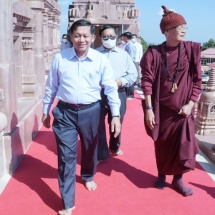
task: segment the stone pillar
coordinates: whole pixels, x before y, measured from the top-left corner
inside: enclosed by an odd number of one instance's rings
[[[13,41],[13,23],[12,0],[5,1],[4,4],[1,4],[0,11],[0,16],[1,20],[0,21],[2,30],[0,32],[0,111],[4,113],[7,117],[7,122],[11,122],[12,120],[12,114],[17,112],[16,108],[17,110],[16,101],[16,84],[14,67],[13,58],[13,45],[12,47]],[[10,123],[9,123],[7,127],[5,128],[5,132],[9,133],[11,130],[12,124],[10,128]]]
[[[51,12],[49,12],[48,18],[48,22],[49,36],[49,45],[52,46],[53,44],[53,24],[54,26],[53,17],[53,13]]]
[[[58,37],[58,30],[59,32],[58,27],[58,17],[57,15],[53,15],[53,46],[54,44],[53,49],[53,55],[57,53],[59,51],[58,48],[58,40],[59,42]]]
[[[37,96],[42,97],[44,93],[44,88],[45,80],[44,76],[45,72],[44,59],[44,38],[43,25],[45,21],[43,16],[44,12],[44,2],[47,2],[45,1],[36,0],[32,1],[29,0],[25,3],[32,9],[33,13],[33,17],[35,25],[34,42],[35,58],[34,56],[35,62],[35,69],[37,76]]]
[[[58,16],[57,23],[57,42],[58,46],[57,44],[58,48],[58,51],[60,51],[60,42],[61,38],[60,33],[60,20]]]
[[[35,38],[34,42],[35,58],[34,56],[35,62],[35,71],[37,71],[37,94],[40,98],[43,96],[44,92],[44,85],[45,81],[44,76],[45,72],[44,61],[44,53],[43,46],[44,48],[43,39],[43,16],[42,11],[44,10],[38,8],[34,10],[34,15],[33,15],[35,23],[35,31],[34,38]]]
[[[54,26],[53,17],[53,13],[49,11],[48,16],[48,39],[49,43],[47,52],[48,54],[48,60],[49,64],[51,63],[53,56],[53,48],[54,50],[53,41],[53,24]]]
[[[35,97],[38,95],[37,92],[38,91],[37,86],[37,71],[35,70],[34,51],[33,46],[34,48],[34,32],[35,28],[33,23],[31,22],[26,25],[27,26],[23,29],[21,45],[22,45],[22,87],[23,97]]]
[[[44,47],[47,47],[48,45],[48,9],[46,9],[48,8],[44,9],[43,14],[43,29],[44,43]]]
[[[48,35],[49,35],[48,30],[48,9],[46,8],[43,13],[43,29],[44,45],[44,59],[45,69],[45,73],[47,74],[49,70],[48,52],[48,45],[49,43],[48,38],[49,40]]]

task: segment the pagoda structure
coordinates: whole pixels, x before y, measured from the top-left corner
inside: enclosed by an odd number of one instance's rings
[[[88,19],[91,23],[95,25],[96,29],[95,33],[97,38],[94,43],[94,48],[98,47],[100,44],[98,33],[99,29],[99,26],[106,24],[110,24],[114,26],[116,31],[117,35],[121,35],[123,33],[127,31],[137,34],[139,36],[140,32],[139,31],[139,24],[138,20],[140,13],[138,9],[135,4],[135,0],[94,0],[90,1],[86,0],[73,0],[71,5],[69,5],[68,14],[68,30],[74,22],[79,19]]]

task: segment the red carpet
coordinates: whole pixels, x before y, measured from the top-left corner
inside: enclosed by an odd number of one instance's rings
[[[134,99],[127,102],[127,111],[123,127],[122,144],[123,156],[117,157],[112,157],[98,166],[98,170],[95,177],[98,187],[96,191],[87,192],[80,179],[80,147],[77,169],[76,202],[76,208],[72,215],[176,215],[215,215],[215,183],[198,164],[196,170],[186,174],[184,178],[186,183],[195,191],[194,195],[189,197],[183,197],[172,189],[170,185],[172,177],[167,176],[168,187],[164,190],[158,190],[152,187],[156,178],[156,167],[154,155],[154,149],[152,140],[146,135],[143,123],[143,115],[138,94],[136,94]],[[53,134],[51,130],[42,128],[27,152],[18,168],[0,197],[0,215],[56,215],[58,210],[62,208],[61,199],[59,193],[57,179],[57,165],[56,148]]]

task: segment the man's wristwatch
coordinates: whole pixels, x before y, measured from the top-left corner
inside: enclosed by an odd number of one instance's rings
[[[115,116],[111,116],[114,117],[119,117],[119,115]]]
[[[153,109],[153,107],[151,106],[146,106],[145,108],[148,110]]]

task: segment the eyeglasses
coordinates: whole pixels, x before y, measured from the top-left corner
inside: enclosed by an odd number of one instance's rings
[[[116,38],[116,36],[104,36],[101,38],[105,41],[109,40],[107,39],[115,40]]]
[[[177,31],[187,30],[189,28],[185,25],[180,25],[175,28]]]

